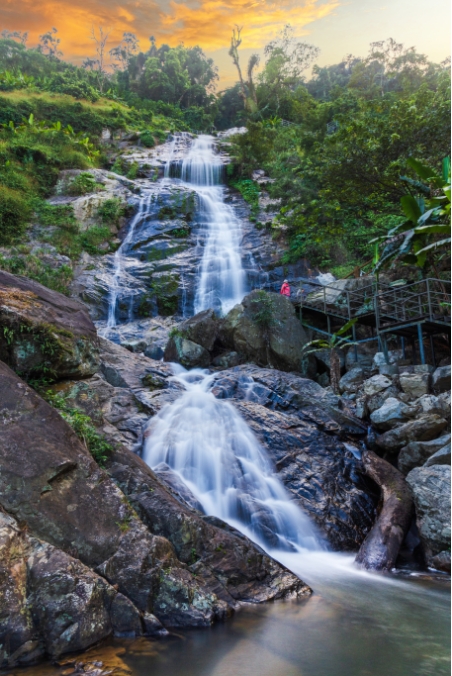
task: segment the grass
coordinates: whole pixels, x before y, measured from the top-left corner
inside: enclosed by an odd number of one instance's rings
[[[103,468],[109,455],[113,450],[112,445],[108,443],[104,437],[98,433],[91,418],[79,409],[69,405],[64,396],[54,393],[50,390],[40,393],[47,401],[51,405],[58,410],[63,419],[69,424],[90,453],[95,461]]]

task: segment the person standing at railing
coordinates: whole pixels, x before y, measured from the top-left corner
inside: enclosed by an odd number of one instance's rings
[[[281,287],[280,294],[286,296],[286,297],[290,297],[291,293],[290,287],[287,278],[283,283]]]

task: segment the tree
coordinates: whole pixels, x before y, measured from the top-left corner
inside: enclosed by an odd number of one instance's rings
[[[302,363],[304,358],[317,351],[326,349],[330,351],[330,383],[334,393],[339,394],[340,366],[340,358],[337,350],[345,344],[351,345],[356,344],[350,341],[349,336],[345,335],[357,323],[357,317],[348,322],[330,337],[328,340],[324,338],[311,341],[304,346],[301,353]]]
[[[88,61],[92,64],[92,70],[97,71],[99,92],[103,93],[104,88],[107,76],[105,60],[106,54],[106,46],[111,31],[106,29],[106,32],[102,26],[97,27],[97,31],[92,25],[91,34],[91,38],[95,44],[96,53],[97,59]]]
[[[37,48],[41,53],[53,58],[57,59],[64,54],[59,50],[60,39],[56,37],[57,31],[56,27],[52,27],[52,29],[42,35],[39,36],[39,44]]]
[[[122,40],[118,46],[111,49],[109,53],[113,61],[113,68],[122,70],[123,71],[127,69],[131,57],[138,52],[139,41],[135,34],[128,32],[124,32]]]
[[[241,68],[238,49],[242,42],[241,34],[242,28],[237,25],[232,31],[231,43],[229,53],[237,70],[239,77],[241,94],[244,104],[245,109],[252,113],[257,111],[257,96],[253,79],[253,73],[255,68],[259,65],[260,57],[256,54],[251,55],[248,64],[247,72],[248,80],[244,80]]]

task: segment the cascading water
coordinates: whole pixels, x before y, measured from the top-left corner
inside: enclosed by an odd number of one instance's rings
[[[203,251],[194,303],[194,314],[211,307],[222,314],[227,313],[232,307],[241,301],[246,292],[246,282],[240,249],[242,231],[240,221],[236,216],[232,207],[225,203],[224,187],[220,183],[223,165],[219,157],[213,151],[213,137],[201,135],[193,142],[181,168],[181,179],[197,192],[199,201],[201,222],[203,229],[201,236]]]
[[[128,230],[127,234],[120,246],[115,252],[113,264],[114,268],[114,274],[111,283],[108,304],[107,326],[100,330],[99,333],[107,338],[111,329],[117,325],[117,318],[116,314],[118,298],[122,287],[122,281],[125,265],[125,254],[130,246],[133,242],[136,226],[145,218],[151,204],[151,195],[149,195],[140,200],[138,210],[133,218]],[[129,311],[129,321],[130,319],[130,309]]]
[[[210,390],[213,376],[201,370],[187,372],[181,367],[176,367],[175,377],[187,390],[178,400],[167,406],[150,422],[145,446],[144,459],[154,469],[163,463],[176,472],[200,503],[207,514],[215,516],[234,526],[267,549],[283,551],[318,550],[323,548],[321,540],[310,520],[289,498],[283,486],[273,473],[264,451],[246,423],[231,403],[216,399]]]

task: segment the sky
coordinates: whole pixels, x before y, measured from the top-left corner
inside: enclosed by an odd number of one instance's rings
[[[155,36],[158,45],[162,42],[175,46],[182,42],[187,46],[199,44],[219,67],[220,89],[232,84],[236,78],[228,50],[232,29],[236,24],[243,27],[241,51],[244,65],[252,52],[263,53],[263,46],[275,36],[285,24],[290,23],[299,38],[320,48],[319,65],[326,65],[339,62],[345,55],[366,56],[369,43],[392,37],[407,47],[415,46],[432,60],[438,62],[450,55],[451,0],[188,0],[184,2],[172,0],[72,0],[0,0],[0,29],[29,31],[29,45],[35,45],[40,35],[54,26],[58,29],[64,59],[79,63],[87,56],[94,56],[95,47],[90,37],[91,28],[100,26],[110,31],[108,49],[120,43],[123,32],[133,32],[139,37],[141,50],[146,51],[149,45],[149,36]]]

